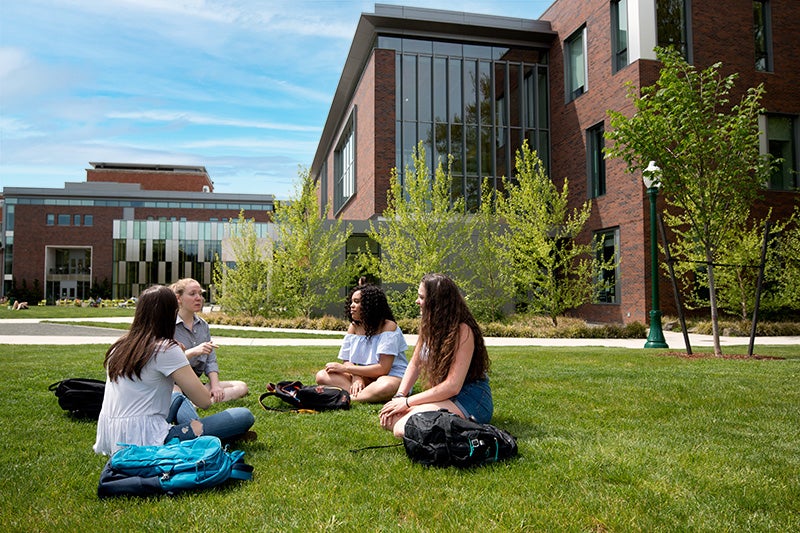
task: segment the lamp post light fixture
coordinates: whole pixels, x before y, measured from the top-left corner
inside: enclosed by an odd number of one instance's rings
[[[658,274],[656,212],[656,199],[661,182],[661,170],[654,161],[650,161],[648,166],[643,170],[642,177],[650,202],[650,229],[652,309],[649,314],[650,320],[650,328],[645,348],[668,348],[663,332],[661,322],[662,314],[660,308]]]

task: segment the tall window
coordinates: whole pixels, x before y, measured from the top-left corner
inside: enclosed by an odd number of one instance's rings
[[[611,14],[612,34],[611,38],[612,50],[612,71],[616,72],[628,65],[628,29],[627,0],[613,0],[611,3]]]
[[[341,139],[334,153],[334,211],[338,212],[354,193],[355,189],[355,109],[342,133]]]
[[[601,287],[597,294],[597,303],[618,304],[620,300],[619,293],[619,228],[613,228],[615,229],[603,230],[595,234],[595,237],[602,243],[597,253],[597,260],[606,263],[610,263],[614,266],[609,269],[601,269],[597,274]]]
[[[320,184],[320,195],[321,199],[320,206],[320,216],[323,215],[328,205],[328,168],[327,161],[322,163],[322,165],[318,177],[318,181]]]
[[[769,188],[776,190],[797,190],[800,186],[798,175],[797,156],[798,152],[797,139],[798,122],[796,117],[777,115],[767,115],[766,120],[766,146],[768,153],[781,161],[774,170],[770,178]]]
[[[690,0],[656,0],[657,18],[657,42],[659,47],[667,47],[672,46],[681,53],[688,62],[692,61],[690,54],[689,29],[689,21],[688,17]]]
[[[590,198],[594,198],[606,194],[606,182],[605,161],[603,156],[604,140],[604,131],[602,122],[587,130],[586,135],[587,167],[587,172],[589,183],[588,187]]]
[[[479,208],[481,187],[485,184],[495,188],[499,176],[513,177],[515,154],[526,139],[531,148],[536,150],[547,169],[549,149],[549,130],[547,52],[542,50],[381,36],[376,46],[395,50],[396,86],[396,167],[401,170],[413,164],[412,154],[421,141],[426,151],[426,163],[433,174],[440,162],[446,167],[449,161],[452,174],[451,194],[453,199],[464,198],[467,211],[475,211]]]
[[[753,4],[754,14],[754,33],[755,55],[755,66],[756,70],[765,72],[773,70],[771,48],[772,41],[771,28],[771,17],[769,0],[754,0]]]
[[[567,39],[564,46],[565,58],[565,78],[567,81],[567,101],[571,101],[582,94],[586,91],[586,51],[585,40],[586,28],[583,27]]]

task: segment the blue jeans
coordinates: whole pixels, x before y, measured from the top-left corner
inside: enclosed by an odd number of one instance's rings
[[[479,423],[489,423],[493,413],[493,401],[488,378],[485,378],[464,384],[459,394],[451,399],[466,418],[472,418]]]
[[[200,418],[194,406],[186,396],[179,392],[173,392],[170,410],[166,421],[172,424],[183,424]]]
[[[174,438],[181,440],[190,440],[197,437],[191,426],[191,420],[200,420],[203,425],[203,435],[215,436],[223,440],[239,436],[247,432],[253,426],[255,419],[250,410],[244,407],[229,408],[224,411],[202,418],[198,416],[194,407],[186,397],[179,393],[173,393],[173,401],[168,422],[174,423],[165,440],[167,442]]]

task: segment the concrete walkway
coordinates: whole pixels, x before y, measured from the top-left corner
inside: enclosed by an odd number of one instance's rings
[[[57,345],[98,344],[109,345],[122,334],[123,330],[52,323],[40,323],[39,319],[21,319],[0,319],[0,344]],[[309,330],[288,330],[272,328],[252,328],[240,326],[211,325],[214,330],[235,329],[323,334],[331,338],[251,338],[229,337],[218,334],[213,338],[219,345],[254,346],[340,346],[344,332]],[[577,347],[588,346],[642,349],[646,339],[575,339],[486,337],[486,346],[516,346]],[[782,337],[756,337],[755,346],[774,345],[800,345],[800,336]],[[663,333],[670,349],[685,350],[683,334],[668,331]],[[689,334],[692,349],[713,346],[712,335]],[[749,344],[749,337],[721,337],[720,342],[724,346]],[[115,317],[111,318],[92,318],[93,322],[130,323],[131,317]],[[416,344],[417,335],[405,335],[408,345]],[[74,319],[47,319],[48,322],[75,321]]]

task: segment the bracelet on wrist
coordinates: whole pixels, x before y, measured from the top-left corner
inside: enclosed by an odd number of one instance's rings
[[[408,396],[403,397],[405,398],[405,403],[408,409],[409,408],[410,408],[409,402],[408,400]]]
[[[393,398],[405,397],[406,395],[402,393],[398,393],[394,395]]]

